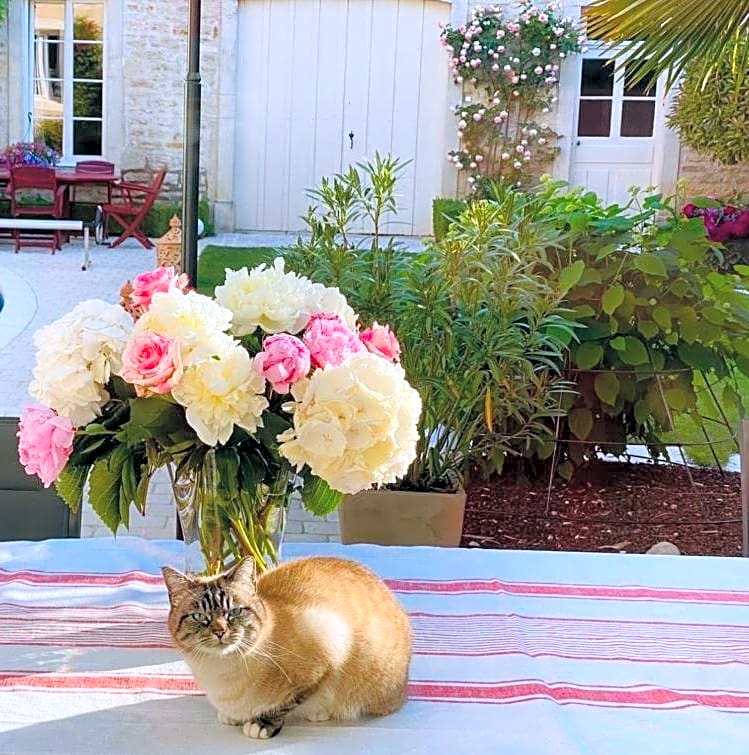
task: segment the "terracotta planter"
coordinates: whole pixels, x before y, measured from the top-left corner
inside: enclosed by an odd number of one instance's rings
[[[460,487],[455,493],[427,493],[385,490],[372,490],[345,497],[339,512],[341,540],[344,544],[362,543],[399,546],[410,545],[456,547],[460,544],[466,501],[466,492]]]

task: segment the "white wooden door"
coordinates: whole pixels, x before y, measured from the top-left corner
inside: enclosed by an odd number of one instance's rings
[[[594,191],[607,203],[625,204],[630,196],[628,189],[633,186],[643,188],[658,183],[656,172],[658,146],[662,138],[664,126],[663,99],[664,82],[660,80],[654,84],[651,79],[635,85],[622,66],[615,68],[611,56],[607,56],[598,48],[594,47],[580,57],[578,69],[578,101],[572,157],[571,182]]]
[[[439,41],[439,23],[448,21],[451,4],[442,0],[240,0],[239,26],[235,174],[236,226],[240,229],[295,231],[305,228],[301,218],[310,202],[306,192],[317,185],[322,177],[346,170],[350,165],[373,157],[376,150],[411,161],[399,185],[399,214],[389,231],[401,234],[425,234],[431,231],[431,200],[439,195],[446,148],[447,62]]]

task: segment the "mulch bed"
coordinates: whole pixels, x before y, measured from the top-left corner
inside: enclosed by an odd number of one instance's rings
[[[543,550],[644,553],[655,543],[668,540],[688,555],[741,556],[741,475],[692,468],[693,487],[684,468],[679,466],[601,462],[578,472],[571,482],[555,479],[547,516],[547,478],[525,483],[500,478],[486,481],[475,475],[470,481],[462,543],[464,547]]]

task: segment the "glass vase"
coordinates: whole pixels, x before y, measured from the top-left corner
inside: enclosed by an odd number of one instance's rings
[[[213,448],[209,450],[200,466],[183,468],[170,467],[173,492],[184,540],[185,570],[190,573],[213,575],[221,573],[239,559],[249,557],[254,559],[259,573],[276,566],[280,559],[288,505],[292,490],[289,469],[281,469],[274,479],[262,481],[254,490],[236,490],[236,480],[228,481],[220,479]]]

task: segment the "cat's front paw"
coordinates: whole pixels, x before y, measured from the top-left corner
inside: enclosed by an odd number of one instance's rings
[[[282,729],[284,724],[283,720],[272,719],[260,717],[244,723],[243,730],[244,734],[249,737],[255,739],[269,739],[278,735]]]
[[[316,708],[304,713],[304,717],[307,721],[312,722],[325,722],[331,720],[331,713],[327,710],[323,708]]]
[[[237,719],[231,717],[225,714],[221,711],[217,711],[217,719],[219,723],[224,725],[231,726],[236,726],[243,725],[244,721]]]

